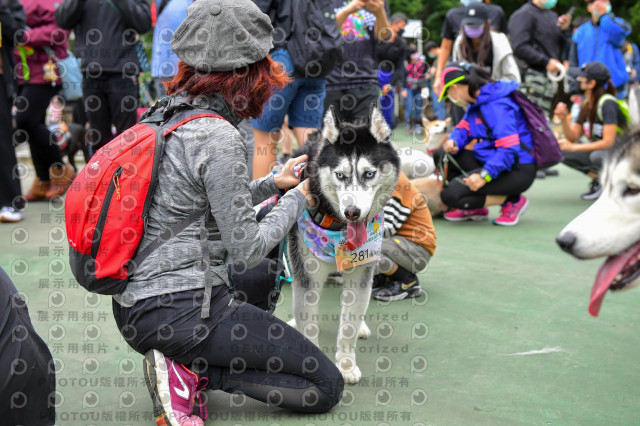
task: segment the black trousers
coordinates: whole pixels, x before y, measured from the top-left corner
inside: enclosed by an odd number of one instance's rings
[[[15,103],[17,109],[16,118],[16,127],[15,136],[18,143],[28,141],[36,174],[41,181],[50,181],[49,168],[54,165],[62,165],[62,155],[57,145],[52,141],[51,134],[45,123],[46,110],[52,99],[60,90],[59,86],[54,87],[49,84],[27,84],[20,86]]]
[[[121,332],[130,345],[141,354],[152,348],[188,366],[201,377],[207,377],[209,381],[208,389],[242,393],[254,399],[294,411],[312,413],[326,412],[339,402],[344,385],[342,375],[332,361],[317,347],[299,332],[264,310],[275,273],[269,266],[269,260],[265,259],[258,267],[245,271],[235,269],[232,275],[236,290],[247,302],[232,298],[227,286],[214,286],[211,303],[211,318],[200,319],[203,290],[186,291],[144,299],[128,309],[113,301],[114,316]]]
[[[325,112],[328,111],[330,106],[333,106],[338,119],[342,121],[353,122],[357,120],[366,120],[368,117],[370,105],[379,103],[380,89],[377,83],[363,86],[351,89],[335,90],[327,90],[324,105]]]
[[[4,270],[0,267],[0,416],[0,425],[53,425],[55,421],[55,375],[51,353],[42,338],[36,333],[31,322],[26,304],[21,298],[17,290]]]
[[[11,115],[12,101],[7,95],[6,90],[5,75],[0,75],[0,134],[3,136],[0,139],[0,207],[5,207],[12,206],[15,208],[22,208],[24,203],[21,190],[19,174],[17,168],[17,162],[12,134],[12,119]]]
[[[461,179],[462,172],[450,162],[447,177],[450,183],[441,192],[442,202],[449,207],[463,209],[475,209],[484,207],[487,195],[507,195],[507,201],[517,202],[521,193],[527,190],[535,180],[536,168],[535,164],[517,164],[509,171],[502,174],[497,178],[488,183],[476,192],[470,190]],[[468,174],[479,173],[482,169],[482,164],[475,158],[471,150],[463,150],[455,159]]]
[[[90,127],[88,134],[90,155],[92,155],[99,149],[112,139],[111,125],[115,126],[117,135],[137,123],[137,110],[139,102],[139,93],[137,77],[133,76],[126,77],[115,73],[103,73],[100,77],[90,78],[84,77],[83,82],[83,97],[86,114]]]

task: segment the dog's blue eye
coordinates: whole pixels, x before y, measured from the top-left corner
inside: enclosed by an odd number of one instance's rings
[[[366,173],[365,171],[364,177],[368,179],[372,179],[376,174],[376,172],[374,171],[367,171]]]
[[[336,176],[338,180],[342,180],[346,177],[345,176],[343,173],[339,172],[338,172],[337,171]]]

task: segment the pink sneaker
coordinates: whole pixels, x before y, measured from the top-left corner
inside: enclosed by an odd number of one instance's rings
[[[199,399],[200,412],[202,416],[202,401],[200,400],[201,392],[206,387],[207,379],[203,378],[200,386],[198,376],[183,365],[164,356],[160,351],[153,349],[145,353],[144,366],[144,377],[153,402],[153,410],[157,426],[205,426],[202,418],[192,414],[196,397]],[[205,405],[204,419],[206,420],[207,414]]]
[[[493,220],[493,224],[497,225],[506,226],[513,226],[517,224],[521,215],[522,215],[527,208],[529,204],[528,200],[525,196],[521,195],[519,201],[516,203],[507,202],[502,205],[501,212],[501,216]]]
[[[458,209],[446,212],[444,215],[445,220],[453,222],[465,221],[470,220],[475,221],[479,221],[488,220],[489,212],[488,208],[481,208],[479,209],[472,209],[470,210]]]

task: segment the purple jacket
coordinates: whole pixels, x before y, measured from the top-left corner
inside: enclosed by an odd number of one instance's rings
[[[69,31],[61,29],[55,22],[55,11],[58,0],[21,0],[27,19],[27,29],[14,50],[14,57],[16,64],[16,76],[20,85],[27,84],[51,84],[44,80],[44,71],[43,66],[49,61],[49,56],[43,47],[49,46],[59,60],[68,57],[67,51]],[[61,85],[60,77],[55,84]],[[57,75],[61,75],[56,65]]]

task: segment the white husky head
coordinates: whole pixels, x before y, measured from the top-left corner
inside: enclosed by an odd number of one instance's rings
[[[341,123],[337,118],[332,107],[325,115],[321,135],[317,134],[310,142],[314,144],[310,158],[311,191],[319,198],[318,208],[344,222],[359,222],[366,221],[382,210],[394,189],[399,171],[399,157],[390,139],[391,133],[378,106],[372,105],[367,122],[361,123]]]
[[[598,272],[593,286],[589,310],[592,315],[597,316],[601,304],[607,290],[618,290],[635,287],[640,283],[640,132],[636,130],[617,143],[610,153],[601,177],[603,188],[601,196],[595,203],[563,229],[556,240],[562,249],[580,259],[591,259],[601,257],[608,257]]]

